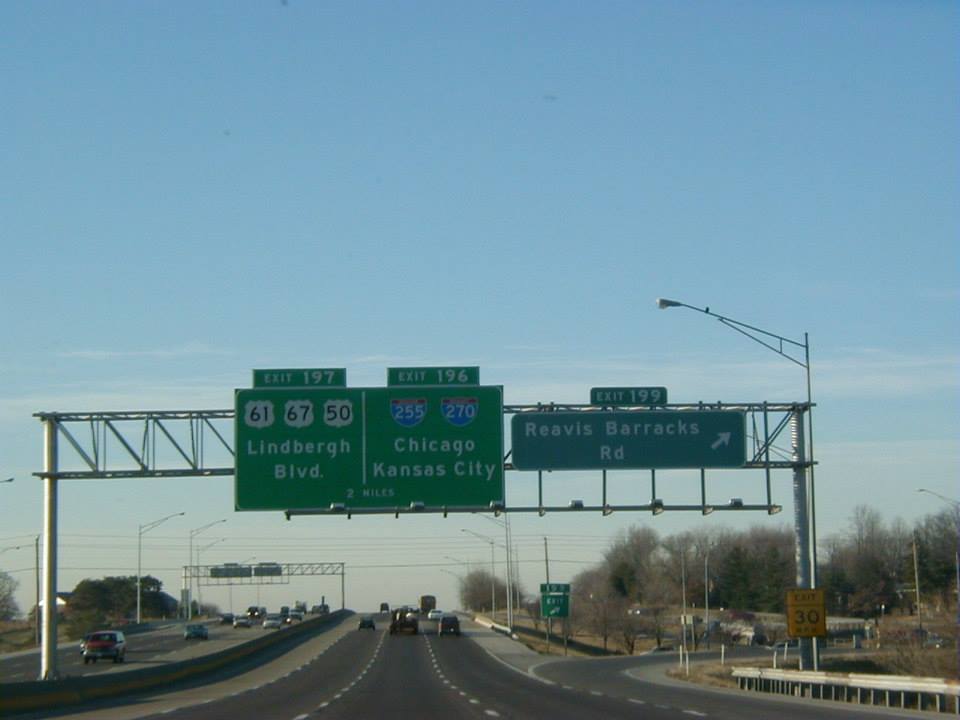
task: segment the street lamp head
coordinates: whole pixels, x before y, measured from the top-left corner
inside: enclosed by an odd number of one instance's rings
[[[681,307],[683,304],[680,302],[664,298],[657,298],[657,307],[660,309],[666,309],[672,307]]]

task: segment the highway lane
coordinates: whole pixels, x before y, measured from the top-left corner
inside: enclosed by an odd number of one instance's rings
[[[233,629],[231,625],[208,624],[209,640],[183,640],[183,623],[172,623],[153,630],[126,635],[127,651],[124,663],[115,664],[110,659],[84,665],[79,649],[79,641],[60,644],[57,650],[57,664],[60,677],[79,676],[103,672],[131,670],[201,653],[214,652],[258,636],[263,630],[257,627],[249,629]],[[0,682],[20,682],[37,680],[40,673],[40,654],[38,649],[24,653],[15,653],[0,658]]]
[[[63,717],[104,720],[171,717],[179,720],[264,718],[270,720],[323,720],[327,718],[496,718],[574,720],[641,718],[648,720],[688,720],[692,718],[843,718],[887,715],[886,710],[705,689],[679,681],[663,681],[663,668],[677,662],[674,654],[598,659],[544,659],[504,637],[464,621],[464,637],[437,637],[434,623],[422,622],[423,634],[389,636],[384,618],[379,618],[377,631],[356,630],[356,617],[276,659],[223,682],[199,684],[187,690],[120,701],[83,710]],[[921,717],[915,713],[895,711],[899,717]]]
[[[687,716],[706,717],[716,720],[767,720],[774,717],[796,720],[848,720],[869,716],[930,717],[926,714],[867,706],[851,705],[753,693],[748,694],[734,689],[708,688],[681,680],[665,678],[664,672],[669,666],[677,666],[677,654],[659,654],[622,658],[562,659],[541,663],[530,668],[533,675],[565,687],[643,703],[649,708],[679,711]],[[756,664],[766,665],[770,659],[758,657]]]
[[[629,696],[609,696],[587,686],[549,684],[516,670],[493,657],[477,644],[468,640],[472,631],[467,631],[463,638],[427,636],[426,640],[437,661],[437,670],[444,682],[449,682],[455,692],[463,691],[497,714],[488,716],[519,719],[582,720],[597,720],[640,717],[652,720],[677,720],[681,717],[675,703],[659,708]]]
[[[157,656],[171,652],[184,643],[182,625],[178,626],[171,625],[145,632],[126,635],[127,651],[125,662],[115,666],[141,665],[149,662]],[[79,640],[60,644],[57,650],[57,666],[61,677],[75,676],[106,671],[116,665],[111,660],[103,660],[85,665],[79,650]],[[40,673],[40,654],[39,649],[26,653],[18,653],[0,658],[0,682],[19,682],[37,680]]]
[[[379,628],[377,631],[353,631],[344,633],[336,644],[336,651],[320,654],[278,678],[264,677],[262,684],[253,683],[249,688],[226,697],[190,705],[177,709],[166,709],[158,714],[141,716],[177,720],[240,720],[248,718],[288,720],[315,712],[325,702],[336,702],[336,696],[350,692],[358,681],[377,662],[386,632]]]
[[[262,687],[279,684],[317,662],[320,672],[311,677],[312,683],[322,683],[324,676],[337,681],[344,658],[340,657],[340,644],[357,635],[355,618],[347,616],[340,621],[327,624],[315,634],[291,645],[254,657],[234,668],[199,680],[179,682],[175,688],[157,690],[75,706],[66,707],[59,711],[38,711],[16,715],[17,720],[32,720],[55,717],[65,720],[135,720],[140,718],[173,714],[192,707],[196,710],[196,717],[210,717],[210,707],[218,701],[242,697],[242,706],[237,717],[247,717],[243,708],[257,705],[248,693]],[[286,708],[288,697],[304,696],[303,689],[284,685],[285,696],[269,700],[277,708]],[[348,644],[344,645],[344,657],[353,657],[357,652]],[[272,717],[271,713],[258,710],[260,714],[250,713],[250,717]],[[366,630],[358,635],[358,639],[371,638],[374,634]],[[191,649],[202,650],[200,644],[190,644]],[[342,671],[350,673],[349,666]]]

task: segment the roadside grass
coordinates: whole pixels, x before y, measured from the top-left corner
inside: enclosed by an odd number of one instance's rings
[[[35,627],[27,621],[6,621],[0,623],[0,653],[7,653],[36,647]]]
[[[876,640],[864,640],[864,649],[854,651],[849,640],[844,645],[850,649],[849,653],[821,657],[821,670],[828,672],[897,675],[919,677],[960,678],[959,660],[955,641],[956,617],[946,611],[924,619],[924,626],[936,631],[944,640],[943,647],[923,647],[909,639],[917,623],[916,618],[909,616],[887,617],[883,627],[883,641],[881,649],[876,647]],[[703,684],[736,688],[736,683],[730,676],[731,662],[721,666],[719,662],[702,663],[697,661],[697,652],[691,655],[690,675],[678,668],[667,672],[670,676]],[[602,653],[603,641],[601,637],[583,633],[577,633],[570,638],[581,644],[597,648],[600,652],[586,652],[568,646],[567,655],[573,657],[594,657]],[[521,641],[536,652],[546,655],[547,649],[544,637],[544,626],[541,622],[536,635],[520,634]],[[563,642],[559,634],[559,623],[555,623],[555,635],[551,637],[549,655],[564,655]],[[786,665],[782,661],[782,655],[778,656],[777,666],[789,669],[798,669],[797,651],[791,647]],[[748,661],[737,661],[736,665],[754,667],[772,667],[772,656]],[[633,652],[639,654],[655,649],[656,643],[650,638],[640,638]],[[534,622],[519,613],[515,618],[515,625],[534,631]],[[611,654],[621,649],[614,637],[607,640]],[[831,647],[844,646],[838,641],[831,641]]]

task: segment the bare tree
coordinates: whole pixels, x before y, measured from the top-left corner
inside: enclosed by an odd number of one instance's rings
[[[10,620],[18,615],[20,611],[15,599],[14,594],[19,583],[6,572],[0,571],[0,620]]]

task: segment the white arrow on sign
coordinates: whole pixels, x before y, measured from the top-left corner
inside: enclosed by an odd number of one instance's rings
[[[721,445],[729,445],[731,436],[731,432],[723,432],[717,434],[717,438],[711,445],[711,449],[714,450],[718,449]]]

